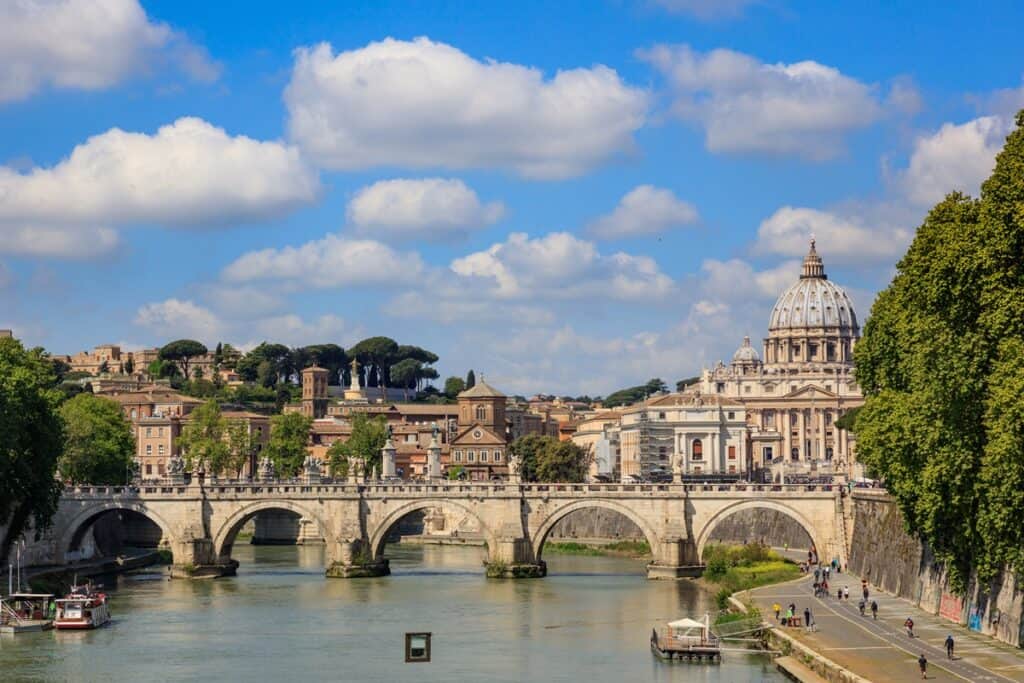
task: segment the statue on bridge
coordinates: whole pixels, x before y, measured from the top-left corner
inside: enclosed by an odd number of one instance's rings
[[[260,481],[272,481],[276,476],[274,465],[268,456],[264,456],[259,462],[257,476]]]

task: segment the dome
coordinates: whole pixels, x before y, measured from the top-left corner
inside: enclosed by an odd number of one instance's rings
[[[760,359],[759,355],[755,349],[751,346],[750,336],[745,336],[742,344],[733,355],[733,363],[759,363]]]
[[[809,252],[804,260],[800,279],[781,295],[772,310],[769,325],[769,332],[826,328],[838,329],[859,336],[859,329],[852,301],[843,289],[827,279],[821,258],[817,254],[813,238]]]

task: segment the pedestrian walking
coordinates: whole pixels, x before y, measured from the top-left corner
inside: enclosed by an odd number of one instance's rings
[[[847,601],[848,603],[849,597],[849,590],[848,586],[844,586],[843,591],[843,599]]]
[[[862,594],[865,601],[869,598],[869,589],[865,586],[862,591]]]
[[[945,642],[945,646],[947,654],[948,659],[953,660],[954,658],[954,640],[951,634],[948,634]]]
[[[872,614],[874,620],[877,620],[878,606],[877,602],[873,600],[870,605]]]
[[[837,588],[837,600],[841,602],[842,600],[842,588]]]
[[[818,582],[821,576],[821,571],[820,567],[816,567],[818,568],[815,568],[814,573],[815,581]]]
[[[805,607],[803,614],[804,614],[804,622],[805,626],[809,627],[811,620],[811,614],[810,609]]]
[[[866,603],[864,599],[859,600],[859,609],[861,616],[865,616]]]
[[[778,622],[780,618],[781,607],[776,601],[772,606],[777,622]]]
[[[909,639],[914,637],[913,629],[914,627],[914,623],[912,619],[908,617],[904,623]]]
[[[924,654],[922,653],[918,660],[922,680],[927,678],[927,660]]]

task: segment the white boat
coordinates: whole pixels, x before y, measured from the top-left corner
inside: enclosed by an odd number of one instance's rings
[[[107,596],[103,593],[99,593],[93,590],[92,586],[88,584],[84,586],[73,586],[70,593],[64,598],[56,600],[57,609],[54,625],[58,630],[73,629],[92,629],[100,627],[110,621],[110,613]]]
[[[711,632],[709,615],[706,614],[703,621],[685,618],[670,622],[662,632],[654,629],[651,636],[651,652],[660,659],[670,661],[696,661],[721,662],[721,643]]]

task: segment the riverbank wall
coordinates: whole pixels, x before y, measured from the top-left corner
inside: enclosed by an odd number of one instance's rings
[[[1018,647],[1024,644],[1024,578],[1006,569],[992,584],[982,585],[972,576],[966,596],[958,597],[950,589],[948,572],[935,558],[929,546],[906,532],[903,518],[895,501],[886,492],[874,490],[855,490],[852,496],[854,508],[854,521],[848,565],[853,572],[868,578],[873,585],[911,601],[921,609]]]

